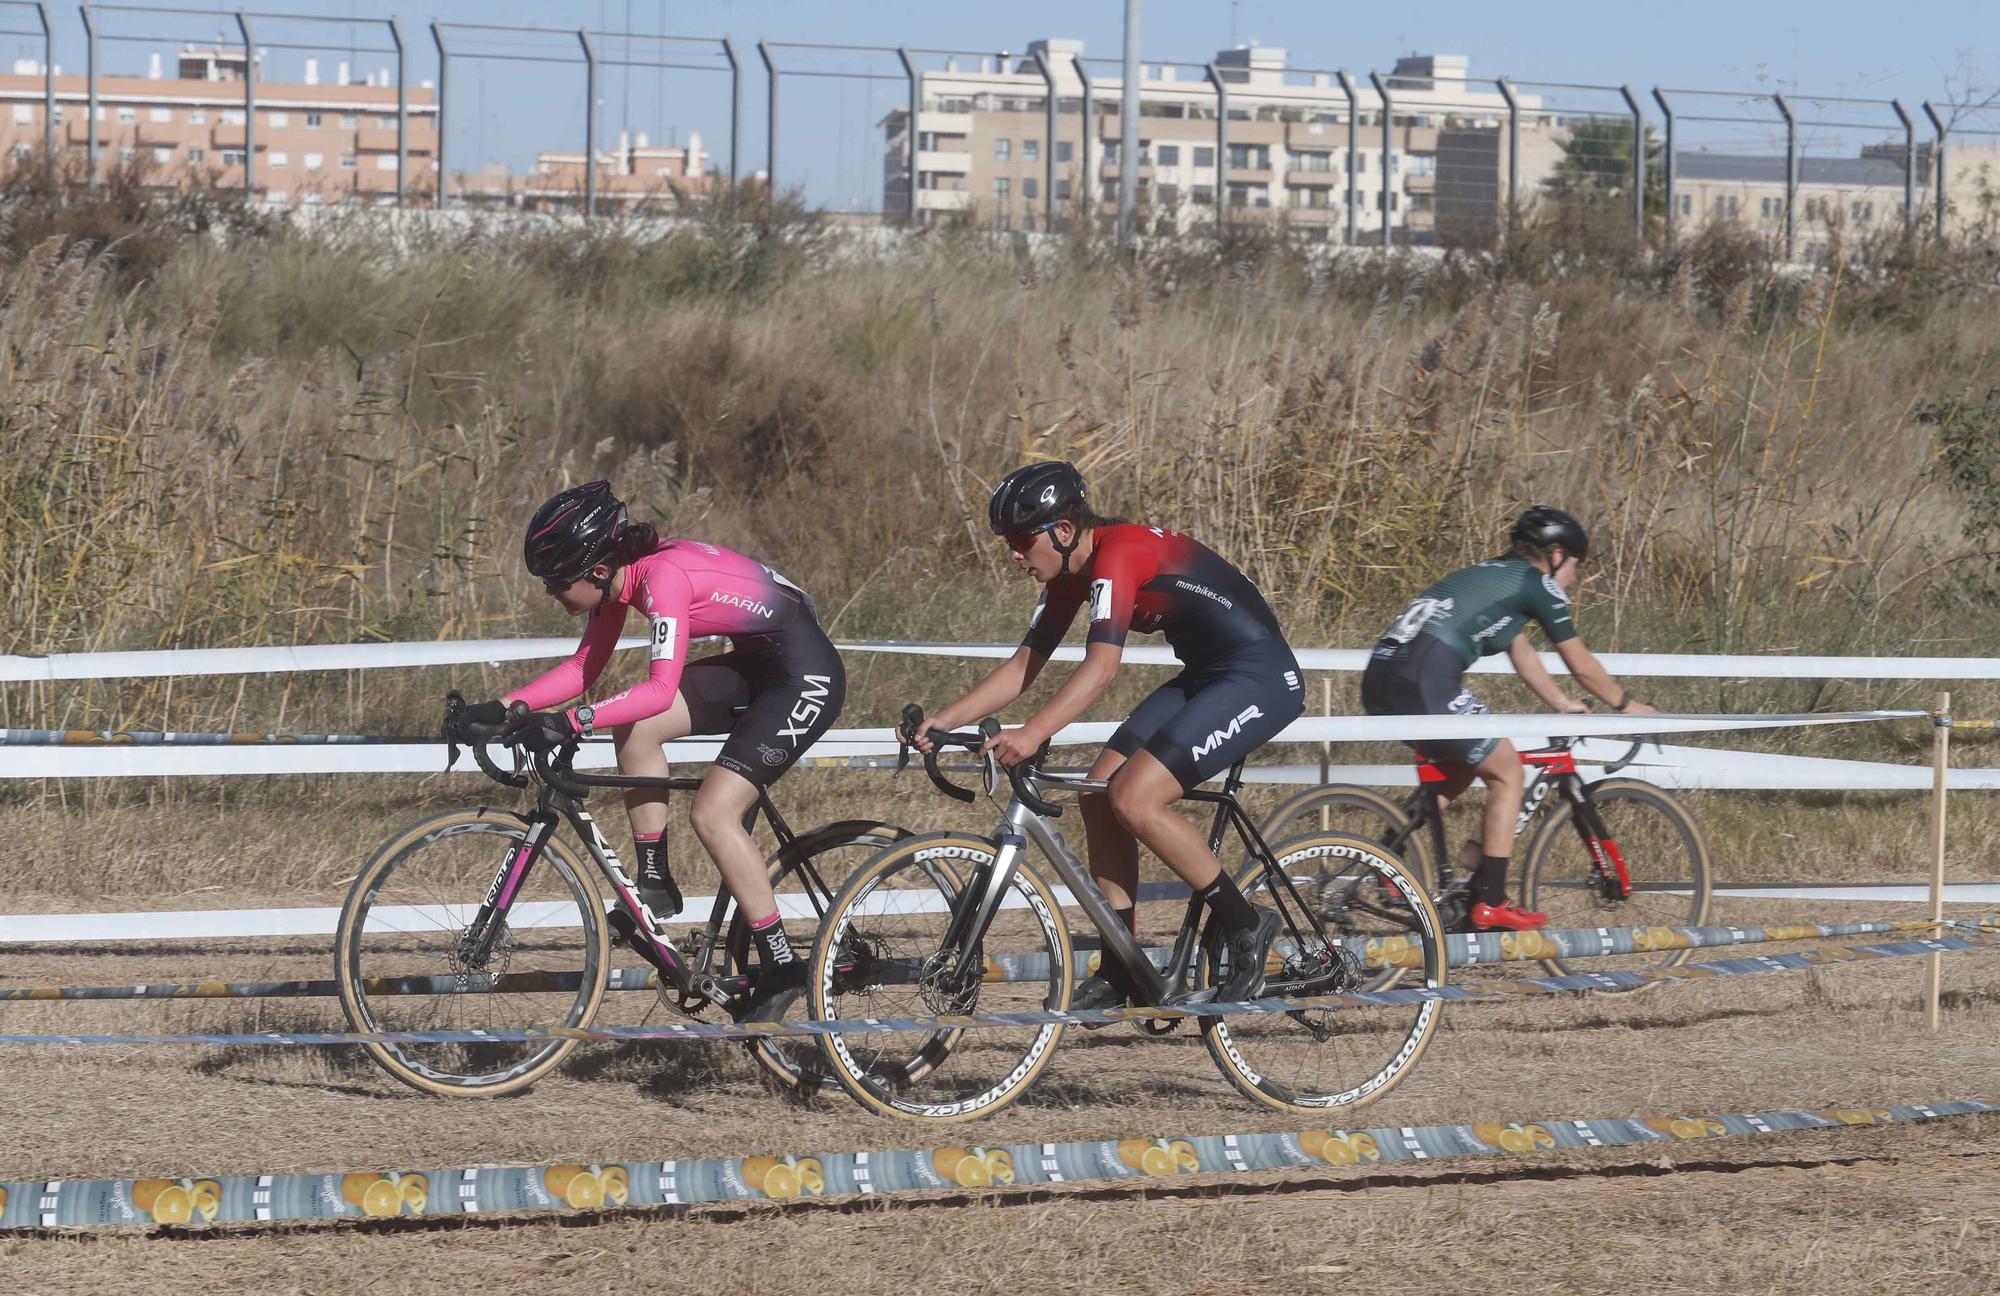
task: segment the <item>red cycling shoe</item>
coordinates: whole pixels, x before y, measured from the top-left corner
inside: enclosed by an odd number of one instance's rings
[[[1547,914],[1520,909],[1511,899],[1505,899],[1500,904],[1474,903],[1468,916],[1474,929],[1480,931],[1527,931],[1538,930],[1546,926],[1549,920]]]

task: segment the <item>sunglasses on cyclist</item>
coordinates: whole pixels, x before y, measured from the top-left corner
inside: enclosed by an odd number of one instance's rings
[[[1026,532],[1005,534],[1002,538],[1009,548],[1016,553],[1024,553],[1033,546],[1036,537],[1052,529],[1057,524],[1053,522]]]

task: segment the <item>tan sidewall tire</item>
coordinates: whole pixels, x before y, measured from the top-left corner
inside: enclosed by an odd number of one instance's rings
[[[363,1012],[348,971],[350,945],[361,917],[362,898],[410,850],[420,846],[422,839],[455,824],[482,823],[507,831],[525,830],[527,820],[514,812],[484,807],[444,812],[414,824],[378,849],[357,877],[342,908],[336,934],[335,979],[343,1009],[352,1030],[365,1029]],[[564,1040],[530,1070],[492,1085],[469,1087],[447,1085],[409,1070],[387,1047],[376,1043],[363,1046],[372,1058],[395,1079],[424,1092],[447,1097],[499,1097],[528,1087],[561,1062],[581,1041]],[[567,866],[583,891],[583,902],[602,915],[603,901],[590,868],[584,867],[564,841],[552,835],[544,847],[544,856],[553,856]],[[588,1028],[602,1004],[609,970],[608,926],[601,919],[592,926],[599,972],[576,1028]]]
[[[1328,784],[1302,791],[1277,806],[1259,827],[1259,833],[1267,843],[1289,839],[1323,831],[1337,833],[1345,831],[1337,827],[1320,830],[1315,812],[1321,802],[1367,808],[1392,829],[1401,830],[1409,824],[1408,816],[1401,804],[1384,794],[1362,785]],[[1435,885],[1437,872],[1426,833],[1418,833],[1411,836],[1406,849],[1398,853],[1406,867],[1415,870],[1427,888]],[[1307,814],[1315,814],[1312,822],[1301,825],[1298,821]]]

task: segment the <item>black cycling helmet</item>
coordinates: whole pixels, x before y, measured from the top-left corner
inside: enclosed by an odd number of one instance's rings
[[[1530,508],[1515,522],[1510,533],[1510,542],[1519,545],[1527,545],[1542,549],[1560,545],[1574,559],[1582,560],[1588,557],[1589,542],[1586,531],[1574,516],[1556,508],[1538,505]]]
[[[608,481],[599,480],[565,490],[541,505],[528,525],[524,542],[524,560],[530,574],[546,582],[572,582],[583,577],[610,552],[627,527],[627,507],[615,496]]]
[[[995,535],[1018,535],[1039,530],[1074,515],[1087,500],[1087,487],[1081,475],[1072,464],[1061,461],[1039,461],[1017,469],[1005,476],[992,493],[989,503],[989,525]]]

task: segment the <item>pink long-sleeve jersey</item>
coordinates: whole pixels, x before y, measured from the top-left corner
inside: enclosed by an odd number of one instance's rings
[[[636,608],[650,621],[650,664],[646,679],[594,707],[594,728],[601,730],[664,713],[674,702],[691,638],[717,634],[733,638],[776,634],[792,624],[810,602],[800,589],[773,570],[742,554],[698,541],[676,539],[625,566],[622,590],[591,614],[575,655],[507,696],[538,711],[580,695],[599,677],[617,645],[630,608]]]

